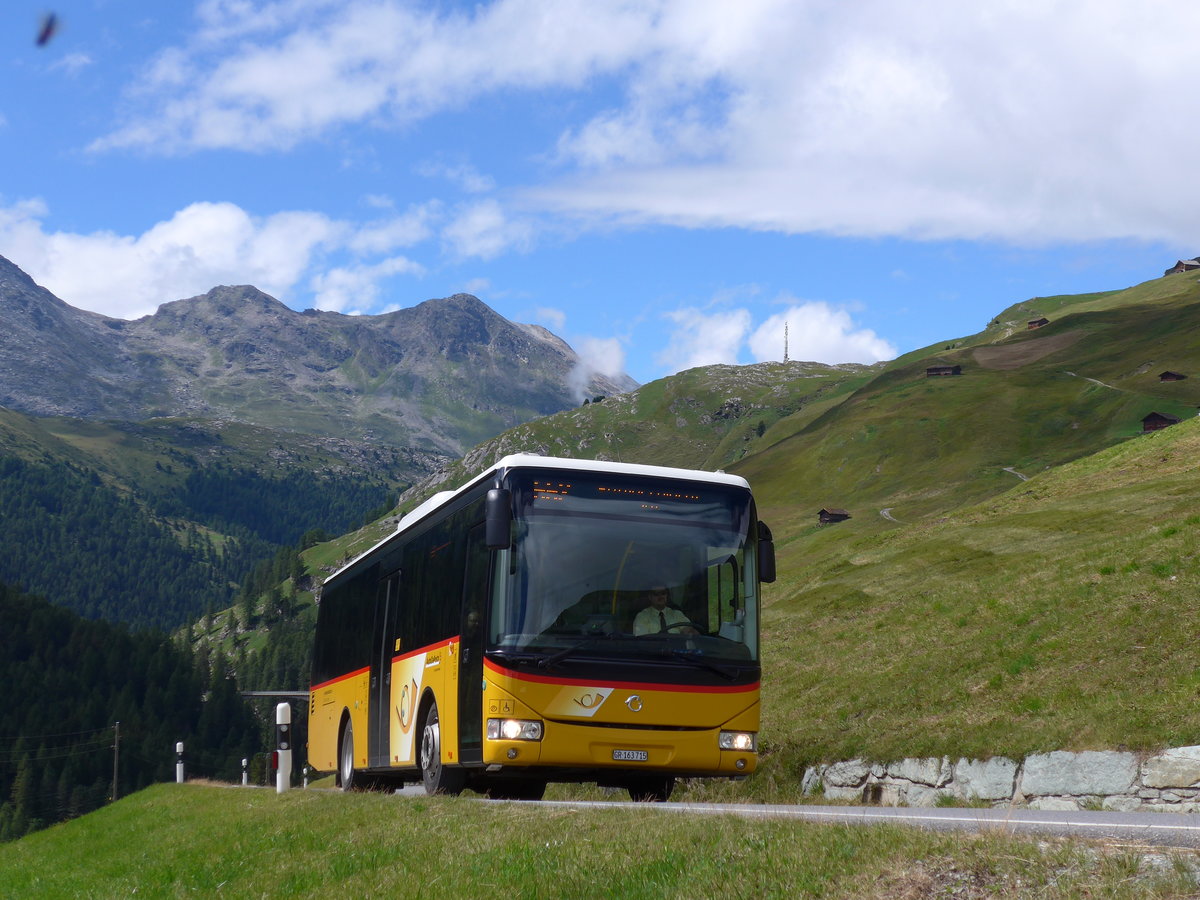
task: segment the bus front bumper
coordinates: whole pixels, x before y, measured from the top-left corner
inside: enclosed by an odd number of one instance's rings
[[[732,777],[751,774],[757,766],[756,733],[751,731],[732,731],[727,728],[689,730],[616,728],[549,721],[544,722],[540,740],[508,740],[495,728],[500,737],[485,739],[483,754],[486,766],[614,769],[698,776]]]

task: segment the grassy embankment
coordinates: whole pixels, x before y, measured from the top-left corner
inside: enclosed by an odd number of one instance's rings
[[[1193,418],[1165,431],[1136,438],[1017,484],[1007,492],[938,519],[880,532],[875,520],[795,530],[780,542],[781,581],[769,589],[764,625],[764,730],[768,747],[788,764],[862,756],[883,760],[922,755],[1015,756],[1057,749],[1152,749],[1200,743],[1200,654],[1195,639],[1200,630],[1200,506],[1200,422]]]
[[[646,898],[718,896],[894,898],[942,895],[1059,898],[1186,897],[1195,889],[1192,854],[1146,855],[1128,848],[1096,849],[1077,844],[1020,840],[997,834],[974,836],[937,834],[883,826],[860,828],[670,814],[647,805],[589,811],[438,798],[412,799],[373,794],[344,795],[313,790],[280,796],[265,790],[160,784],[100,811],[0,847],[0,894],[8,898],[153,896],[290,897],[599,897]]]

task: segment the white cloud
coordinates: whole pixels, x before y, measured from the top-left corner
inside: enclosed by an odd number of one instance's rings
[[[414,246],[432,236],[434,224],[441,215],[440,203],[431,202],[410,207],[404,214],[369,223],[359,228],[349,243],[350,248],[358,253],[386,253],[398,248]]]
[[[250,283],[273,295],[286,291],[300,277],[318,246],[337,238],[341,226],[316,213],[284,212],[257,221],[236,205],[227,203],[194,203],[136,237],[105,231],[82,234],[43,231],[40,219],[47,214],[44,205],[24,202],[0,212],[0,253],[16,259],[35,280],[72,305],[128,319],[150,313],[162,302],[200,293],[222,283]]]
[[[417,9],[406,3],[371,0],[338,4],[300,1],[254,6],[238,2],[207,2],[200,8],[202,27],[189,45],[165,50],[143,73],[130,94],[148,105],[123,126],[94,144],[95,150],[137,146],[168,152],[207,147],[251,149],[285,148],[339,126],[368,119],[404,123],[462,104],[496,89],[580,86],[589,76],[626,64],[640,53],[655,11],[635,3],[613,6],[566,0],[550,5],[524,0],[504,0],[466,12]]]
[[[1191,241],[1200,224],[1190,173],[1194,126],[1179,110],[1179,85],[1200,77],[1200,60],[1160,25],[1167,19],[1186,32],[1200,26],[1200,10],[1184,3],[962,4],[937,2],[909,6],[870,0],[841,6],[813,3],[754,4],[711,31],[686,28],[670,5],[654,30],[663,63],[631,70],[627,106],[566,130],[558,148],[572,148],[585,171],[562,183],[531,191],[529,196],[556,210],[633,222],[857,235],[1050,241],[1123,237]],[[683,120],[707,126],[711,136],[698,154],[690,138],[674,148],[653,123]]]
[[[612,378],[624,374],[625,360],[625,351],[619,339],[586,337],[579,340],[574,348],[578,356],[578,362],[568,377],[568,385],[572,391],[577,402],[590,398],[589,384],[592,378],[598,375]]]
[[[363,251],[389,252],[407,232],[401,225],[358,227],[309,211],[287,211],[256,218],[233,203],[194,203],[137,236],[104,231],[82,234],[47,230],[42,223],[49,215],[45,203],[30,199],[0,209],[0,254],[14,260],[39,283],[69,304],[115,317],[133,318],[152,313],[161,303],[206,292],[217,284],[251,284],[283,300],[296,300],[289,295],[301,284],[311,289],[320,308],[366,310],[380,299],[380,282],[399,274],[421,277],[424,267],[407,257],[390,255],[379,259],[362,258]],[[344,262],[330,262],[335,254]]]
[[[684,308],[663,314],[673,325],[666,347],[658,354],[656,361],[670,373],[712,364],[739,364],[746,350],[756,361],[783,360],[786,324],[789,359],[830,363],[876,361],[897,356],[897,348],[870,330],[857,327],[848,312],[821,302],[791,302],[784,311],[773,314],[755,327],[751,311],[745,308],[719,309]]]
[[[809,302],[789,307],[786,311],[772,315],[748,337],[748,347],[757,361],[781,360],[784,354],[785,332],[789,359],[827,363],[856,362],[868,363],[893,358],[897,355],[897,348],[868,329],[857,329],[848,313],[821,302]]]
[[[453,254],[462,258],[492,259],[511,249],[522,251],[529,249],[533,241],[534,228],[528,221],[512,219],[497,201],[488,199],[465,207],[442,231],[442,240]]]
[[[285,0],[256,4],[241,0],[205,0],[193,39],[158,54],[129,92],[130,118],[93,145],[97,149],[131,147],[166,153],[211,148],[263,151],[294,146],[353,125],[391,129],[486,98],[552,91],[569,97],[560,132],[544,153],[564,168],[561,181],[529,186],[522,197],[543,210],[603,221],[936,239],[994,239],[1014,242],[1069,241],[1132,237],[1188,244],[1200,229],[1200,190],[1191,178],[1194,131],[1185,86],[1200,80],[1200,58],[1179,35],[1200,31],[1200,5],[1173,0],[963,4],[955,0],[908,4],[874,0],[839,5],[815,0],[741,0],[734,9],[719,0],[627,0],[623,2],[504,0],[472,6],[421,5],[393,0]],[[464,220],[450,236],[465,255],[492,256],[523,243]],[[490,190],[490,179],[468,167],[443,165],[440,173],[468,191]]]
[[[623,374],[625,366],[625,352],[620,340],[616,338],[603,338],[587,337],[580,341],[576,349],[584,366],[592,372],[609,377],[615,377]]]
[[[657,361],[668,368],[671,373],[695,367],[720,363],[735,364],[751,324],[751,315],[746,309],[740,309],[711,313],[694,308],[684,308],[663,314],[675,325],[666,346],[657,356]]]
[[[379,281],[396,274],[424,274],[424,268],[405,257],[395,257],[375,264],[366,266],[335,268],[315,275],[311,285],[315,298],[315,307],[323,310],[361,314],[372,309],[380,299]]]
[[[71,76],[76,76],[84,69],[92,65],[95,61],[85,53],[70,53],[61,57],[49,66],[50,71],[62,71]]]
[[[426,162],[416,167],[417,173],[427,178],[443,178],[454,184],[467,193],[483,193],[495,189],[495,180],[490,176],[481,173],[472,166],[466,163],[449,164],[442,162]]]

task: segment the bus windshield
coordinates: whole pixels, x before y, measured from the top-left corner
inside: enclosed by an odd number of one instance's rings
[[[514,476],[515,538],[511,549],[499,552],[489,625],[489,650],[537,655],[543,665],[571,656],[625,660],[677,658],[683,663],[755,663],[758,657],[758,596],[753,505],[748,491],[731,486],[647,478],[523,471]]]

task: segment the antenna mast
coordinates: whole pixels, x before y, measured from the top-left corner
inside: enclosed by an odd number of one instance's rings
[[[785,363],[789,361],[788,334],[789,328],[789,323],[785,320],[784,343],[784,351],[783,360]]]

